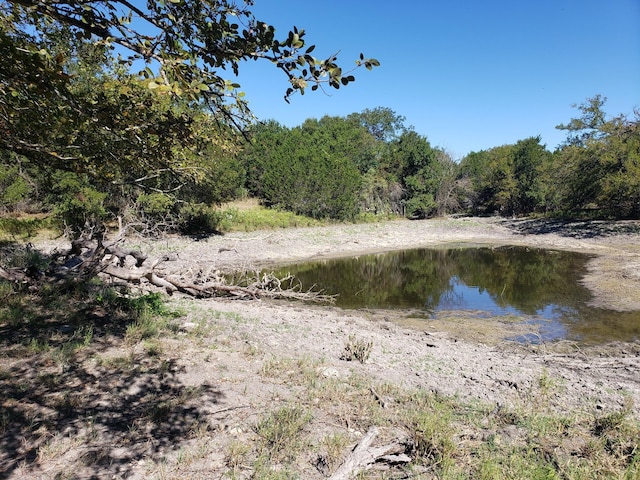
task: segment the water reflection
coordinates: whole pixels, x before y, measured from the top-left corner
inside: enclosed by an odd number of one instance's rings
[[[588,256],[576,253],[518,247],[489,248],[418,249],[287,266],[285,270],[292,273],[305,286],[315,285],[329,294],[338,294],[337,305],[346,308],[403,309],[420,309],[431,315],[463,310],[486,316],[516,315],[525,317],[524,321],[537,324],[543,339],[548,340],[563,338],[593,343],[617,340],[628,341],[640,337],[640,312],[617,312],[589,307],[590,293],[580,282],[586,271]]]

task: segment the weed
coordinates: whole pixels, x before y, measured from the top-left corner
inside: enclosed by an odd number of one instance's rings
[[[350,361],[357,360],[363,364],[369,359],[373,347],[373,343],[371,340],[367,341],[361,339],[357,339],[354,335],[350,335],[348,340],[345,346],[343,354],[340,358],[343,360]]]
[[[235,439],[230,442],[225,455],[225,466],[230,469],[233,477],[247,464],[248,456],[252,448],[251,444],[245,443]]]
[[[332,433],[322,438],[320,443],[326,454],[324,458],[328,466],[332,471],[336,468],[344,458],[346,449],[349,443],[348,437],[342,433]]]
[[[412,428],[413,443],[416,456],[420,458],[425,464],[440,464],[445,461],[450,459],[455,451],[456,447],[452,439],[453,429],[451,424],[452,416],[452,412],[442,405],[438,404],[431,409],[416,411],[414,416],[410,420]]]
[[[28,347],[31,352],[35,354],[47,352],[49,351],[51,347],[48,341],[43,340],[39,340],[35,338],[32,338],[29,343]]]
[[[96,356],[95,360],[97,365],[118,370],[127,370],[132,368],[135,364],[135,358],[133,352],[128,353],[130,354],[125,355],[110,357]]]
[[[149,313],[145,312],[144,311],[136,321],[127,326],[125,337],[125,342],[131,345],[139,342],[143,340],[156,337],[166,325],[166,321],[158,318]]]
[[[157,341],[148,339],[143,341],[143,347],[148,356],[156,357],[162,353],[162,345]]]
[[[296,480],[302,478],[298,475],[297,475],[286,466],[276,465],[268,457],[260,456],[254,465],[254,472],[251,478],[263,480]]]
[[[624,408],[623,410],[616,412],[611,413],[601,417],[595,419],[594,426],[592,431],[595,436],[600,437],[606,433],[614,430],[620,427],[628,416],[630,411]]]
[[[173,402],[169,400],[159,400],[159,401],[151,405],[148,410],[147,415],[149,420],[153,423],[157,424],[161,424],[165,422],[169,417],[174,408]]]

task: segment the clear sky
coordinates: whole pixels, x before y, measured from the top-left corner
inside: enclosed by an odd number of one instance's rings
[[[253,62],[243,66],[239,80],[254,112],[262,120],[273,119],[289,127],[300,125],[308,118],[320,118],[325,115],[343,116],[369,108],[385,107],[406,118],[405,124],[427,138],[433,146],[445,148],[459,158],[470,152],[510,143],[538,134],[550,150],[554,150],[567,136],[554,127],[579,114],[572,106],[598,94],[609,98],[604,108],[609,115],[632,114],[635,107],[640,107],[640,0],[325,0],[314,2],[271,0],[256,0],[253,10],[257,18],[273,25],[279,38],[284,38],[293,25],[306,30],[306,43],[318,45],[313,55],[321,59],[339,51],[339,64],[347,71],[361,52],[380,61],[381,66],[369,71],[362,68],[355,72],[356,82],[338,91],[327,87],[328,96],[318,91],[294,96],[289,105],[282,99],[287,86],[286,76],[266,62]]]

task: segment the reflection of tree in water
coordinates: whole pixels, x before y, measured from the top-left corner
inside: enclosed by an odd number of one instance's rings
[[[490,295],[497,305],[504,307],[511,306],[524,313],[532,315],[550,305],[563,305],[568,302],[587,301],[590,294],[579,282],[585,271],[586,256],[575,253],[536,249],[511,247],[493,249],[488,248],[460,250],[458,254],[458,261],[460,266],[459,277],[467,285],[480,287]]]
[[[579,283],[586,270],[587,256],[576,253],[518,247],[487,248],[420,249],[309,263],[286,268],[280,273],[292,272],[306,289],[314,285],[330,294],[339,294],[337,305],[346,308],[392,308],[438,310],[460,310],[463,300],[457,282],[487,295],[502,309],[514,309],[526,315],[538,315],[544,310],[564,323],[573,337],[587,338],[590,332],[598,332],[599,338],[629,338],[640,336],[640,324],[636,311],[629,315],[592,309],[588,305],[591,293]],[[473,298],[463,308],[477,309],[472,304]]]
[[[443,298],[450,298],[454,293],[450,280],[456,274],[457,266],[455,250],[412,250],[405,252],[404,259],[406,263],[406,271],[404,291],[411,294],[415,301],[415,306],[424,307],[431,311],[441,303]]]
[[[451,289],[439,292],[437,296],[432,294],[427,297],[424,305],[427,310],[431,312],[435,311],[438,308],[445,310],[451,310],[459,308],[463,301],[463,295],[458,291],[453,288],[451,284]]]

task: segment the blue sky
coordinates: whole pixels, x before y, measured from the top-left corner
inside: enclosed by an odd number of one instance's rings
[[[386,107],[406,118],[405,124],[429,139],[432,145],[445,148],[459,159],[468,153],[538,135],[551,151],[565,139],[566,134],[554,128],[579,113],[570,106],[598,94],[609,98],[604,109],[609,115],[632,114],[634,107],[640,107],[640,0],[426,0],[404,1],[324,0],[320,2],[288,2],[277,0],[256,0],[253,10],[257,18],[275,26],[277,34],[284,39],[292,25],[305,29],[307,44],[318,45],[313,55],[322,59],[340,50],[339,63],[347,71],[361,52],[380,61],[381,66],[368,72],[363,68],[355,72],[356,82],[341,90],[327,89],[328,96],[318,91],[294,96],[289,105],[282,99],[287,86],[286,76],[267,62],[253,62],[242,66],[239,80],[254,112],[261,120],[274,119],[291,128],[310,118],[320,118],[325,115],[343,116],[369,108]]]

